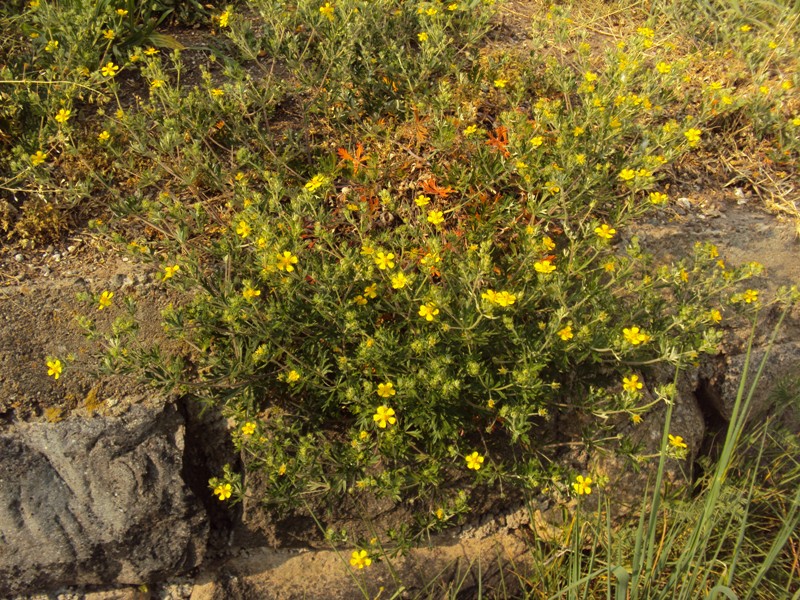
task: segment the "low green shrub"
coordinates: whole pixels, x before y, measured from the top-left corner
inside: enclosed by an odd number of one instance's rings
[[[121,45],[97,32],[131,9],[110,7],[75,44],[41,24],[39,36],[61,40],[49,50],[27,45],[43,69],[38,78],[18,78],[8,85],[17,99],[29,94],[27,125],[15,133],[8,174],[47,195],[68,187],[55,181],[68,164],[79,196],[100,188],[119,215],[109,232],[138,256],[156,263],[163,281],[186,295],[164,314],[166,331],[185,349],[172,354],[136,341],[134,320],[120,317],[106,338],[106,368],[134,371],[170,390],[191,395],[229,417],[247,478],[230,466],[209,484],[220,500],[240,501],[249,494],[277,510],[350,498],[386,498],[412,506],[421,532],[444,527],[468,511],[469,492],[481,487],[517,491],[553,487],[569,493],[575,476],[556,464],[546,441],[561,443],[554,424],[569,423],[582,442],[637,455],[613,430],[620,417],[639,421],[656,402],[642,388],[656,388],[650,365],[695,363],[703,352],[716,352],[720,321],[736,310],[758,307],[760,294],[739,284],[761,270],[756,263],[729,269],[711,244],[699,244],[692,255],[661,265],[641,249],[632,225],[670,202],[670,170],[696,150],[711,150],[713,130],[721,120],[736,118],[752,99],[734,96],[731,82],[697,83],[695,58],[676,53],[676,45],[644,25],[603,52],[592,52],[587,37],[558,6],[536,21],[537,40],[551,39],[572,49],[559,61],[542,45],[527,53],[478,45],[495,10],[487,3],[256,1],[246,10],[226,6],[210,17],[219,46],[201,58],[198,72],[187,75],[183,52]],[[55,27],[44,1],[19,18]],[[138,86],[135,102],[125,101],[126,83]],[[82,324],[99,336],[90,318]]]
[[[599,443],[618,414],[638,420],[652,405],[640,391],[648,364],[697,361],[699,353],[716,351],[723,306],[757,305],[756,290],[733,294],[734,286],[761,270],[756,263],[728,269],[712,245],[700,243],[692,256],[672,265],[655,265],[625,228],[669,198],[658,183],[666,166],[702,142],[704,111],[678,119],[664,107],[674,102],[679,66],[655,74],[641,67],[651,33],[638,33],[626,54],[612,53],[603,65],[590,65],[586,53],[576,69],[489,55],[465,64],[473,76],[452,72],[404,115],[371,119],[365,103],[348,123],[334,117],[319,124],[336,137],[312,144],[313,156],[303,162],[290,128],[276,132],[254,131],[245,120],[258,85],[232,68],[212,111],[168,82],[152,91],[150,108],[118,123],[134,146],[181,157],[175,163],[153,166],[153,183],[173,172],[177,188],[131,204],[162,237],[154,246],[164,280],[190,293],[192,300],[165,313],[165,330],[191,347],[186,356],[168,357],[151,350],[127,355],[167,387],[184,391],[221,410],[235,422],[234,441],[244,454],[246,471],[260,480],[259,500],[282,511],[317,497],[334,503],[343,494],[415,502],[423,529],[442,527],[454,513],[462,486],[500,485],[522,490],[568,483],[539,446],[550,421],[584,414],[586,443]],[[233,169],[222,170],[222,151],[215,161],[193,162],[209,144],[178,131],[204,131],[221,114]],[[240,499],[249,491],[238,474],[230,470],[210,484],[221,499]],[[223,203],[187,202],[186,188],[218,185]],[[481,119],[476,108],[459,102],[473,94],[507,109]],[[144,136],[148,111],[170,113],[158,138]],[[289,47],[310,47],[318,39],[295,25],[286,30],[300,36]],[[308,7],[303,17],[321,28],[337,24]],[[374,23],[381,6],[364,5],[356,15]],[[179,168],[212,170],[200,185]]]

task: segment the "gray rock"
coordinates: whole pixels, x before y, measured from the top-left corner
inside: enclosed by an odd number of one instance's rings
[[[780,403],[781,390],[787,386],[794,389],[795,394],[800,386],[800,342],[787,342],[774,345],[769,354],[763,371],[752,397],[749,414],[750,419],[759,419],[763,417]],[[721,357],[717,363],[706,370],[703,389],[708,399],[723,419],[730,421],[747,357],[745,353]],[[748,369],[748,382],[752,381],[766,352],[766,347],[753,348]],[[745,390],[745,398],[750,386],[749,382]]]
[[[0,588],[6,593],[17,594],[48,590],[67,585],[105,584],[138,584],[176,575],[201,563],[204,555],[209,526],[201,504],[181,479],[184,438],[183,419],[172,405],[154,409],[136,404],[120,418],[71,419],[60,423],[24,423],[0,435]]]

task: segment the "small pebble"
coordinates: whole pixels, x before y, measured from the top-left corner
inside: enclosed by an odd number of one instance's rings
[[[24,259],[24,255],[20,253],[19,253],[14,256],[14,260],[17,262],[22,262]]]

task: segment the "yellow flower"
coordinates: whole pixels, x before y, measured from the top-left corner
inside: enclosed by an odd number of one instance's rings
[[[482,456],[476,451],[475,451],[465,457],[468,469],[475,470],[479,470],[484,462],[486,458]]]
[[[248,284],[246,284],[245,288],[242,293],[243,297],[247,300],[250,300],[257,297],[261,296],[261,291],[257,289],[253,288]]]
[[[430,8],[426,9],[425,14],[428,16],[435,16],[438,12],[438,10],[437,9],[433,7],[428,7]]]
[[[688,141],[690,146],[693,147],[697,145],[700,139],[702,132],[701,130],[695,128],[691,128],[684,132],[684,135]]]
[[[229,24],[229,19],[231,15],[231,11],[227,10],[220,14],[219,19],[219,23],[220,27],[227,27]]]
[[[63,370],[63,365],[59,359],[49,359],[46,361],[46,365],[48,368],[48,376],[52,376],[56,380],[58,380]]]
[[[584,133],[585,132],[585,128],[584,127],[576,126],[573,130],[573,135],[574,137],[578,137]]]
[[[567,325],[556,333],[561,339],[563,341],[567,341],[573,338],[574,336],[571,325]]]
[[[350,560],[350,565],[358,569],[362,569],[371,565],[371,558],[369,558],[366,550],[362,550],[358,551],[353,551]]]
[[[581,165],[585,164],[586,160],[586,158],[585,154],[580,153],[575,155],[574,156],[575,162],[580,165]]]
[[[225,93],[223,89],[217,88],[212,88],[209,93],[214,97],[217,98],[223,97]]]
[[[710,318],[713,322],[717,323],[721,322],[722,318],[721,312],[717,309],[712,309],[709,312],[709,316]]]
[[[236,229],[236,233],[243,238],[248,237],[251,233],[251,229],[248,223],[244,220],[240,220],[238,224]]]
[[[739,29],[742,32],[748,32],[752,29],[750,25],[745,24],[745,25],[740,26]]]
[[[635,413],[630,416],[632,423],[637,425],[641,423],[643,419],[641,415],[637,413]]]
[[[115,33],[112,29],[108,29],[103,32],[103,37],[107,40],[113,40],[115,37]]]
[[[554,250],[556,246],[555,242],[548,236],[544,236],[542,240],[542,246],[543,246],[545,250],[550,251]]]
[[[429,211],[427,215],[427,221],[433,225],[437,226],[444,222],[443,211]]]
[[[378,252],[374,259],[375,263],[380,270],[385,270],[390,268],[394,268],[395,264],[393,260],[396,256],[392,253]]]
[[[232,493],[232,486],[228,483],[220,484],[215,487],[213,493],[215,495],[217,495],[219,500],[223,501],[231,497]]]
[[[377,294],[377,283],[373,283],[368,286],[364,288],[364,295],[369,298],[375,298]]]
[[[394,289],[400,289],[404,287],[409,283],[409,280],[402,271],[391,277],[391,284]]]
[[[431,200],[430,197],[420,194],[415,199],[415,204],[419,207],[421,208],[429,204],[430,200]]]
[[[496,292],[496,291],[490,289],[482,294],[482,298],[494,305],[505,307],[509,306],[515,303],[516,299],[515,295],[507,291]]]
[[[282,463],[279,468],[278,471],[279,476],[281,476],[285,475],[287,468],[287,467],[286,463]]]
[[[100,296],[98,302],[98,310],[102,310],[111,306],[114,293],[107,291],[103,291]]]
[[[116,11],[117,15],[121,16],[123,17],[128,15],[129,13],[129,11],[125,9],[121,8],[117,8]]]
[[[360,253],[362,256],[366,256],[371,255],[374,253],[374,249],[370,246],[366,245],[362,245],[362,247]]]
[[[395,412],[393,409],[382,405],[377,408],[376,412],[373,416],[373,420],[377,423],[378,427],[386,429],[387,425],[393,425],[396,423]]]
[[[502,291],[497,293],[495,297],[495,301],[498,305],[502,307],[506,307],[514,304],[516,300],[516,296],[506,291]]]
[[[300,374],[295,370],[293,369],[289,371],[289,372],[286,376],[286,381],[289,383],[293,383],[297,382],[300,378]]]
[[[324,6],[320,7],[319,10],[320,14],[325,17],[330,21],[334,21],[334,6],[330,2],[326,2]]]
[[[745,303],[749,304],[758,301],[758,290],[747,289],[742,295],[742,299]]]
[[[117,73],[119,71],[119,67],[112,62],[109,62],[101,68],[101,74],[105,77],[114,77]]]
[[[636,175],[635,171],[627,168],[620,171],[618,177],[624,181],[630,181],[634,179]]]
[[[358,305],[365,305],[369,302],[368,301],[363,295],[357,295],[353,300],[354,303]]]
[[[616,233],[616,229],[613,228],[606,224],[602,224],[594,229],[595,234],[602,239],[611,240]]]
[[[552,261],[548,259],[546,259],[539,261],[534,262],[534,270],[539,273],[544,274],[549,274],[556,271],[556,266],[552,264]]]
[[[67,109],[60,109],[55,117],[55,121],[61,124],[66,123],[69,119],[71,115],[71,110]]]
[[[496,88],[505,88],[508,82],[508,80],[504,79],[497,79],[493,81],[495,89]]]
[[[31,163],[34,167],[40,165],[46,161],[48,155],[39,149],[38,151],[33,154],[30,159]]]
[[[762,94],[767,95],[770,93],[770,89],[769,87],[765,85],[761,85],[759,88],[759,90]]]
[[[321,174],[317,174],[309,181],[304,185],[305,189],[311,192],[315,191],[322,186],[327,184],[327,178]]]
[[[653,38],[654,36],[654,30],[650,28],[646,27],[639,27],[636,32],[646,38]]]
[[[181,266],[177,265],[171,266],[165,266],[164,271],[163,280],[169,279],[175,275],[179,270]]]
[[[428,321],[433,321],[435,316],[439,314],[439,310],[434,303],[430,302],[421,305],[419,309],[419,315],[424,318]]]
[[[289,251],[284,251],[283,253],[277,255],[277,265],[280,271],[285,271],[290,272],[294,271],[294,265],[298,263],[298,257],[294,255]]]
[[[110,134],[107,130],[103,130],[99,135],[98,133],[98,141],[103,142],[108,141],[110,138]]]
[[[789,90],[793,87],[793,83],[789,80],[783,80],[781,84],[781,89],[785,91]]]
[[[456,3],[452,3],[448,5],[447,8],[450,11],[454,11],[458,9],[459,5]]]
[[[668,196],[661,192],[651,192],[649,195],[649,199],[652,204],[656,205],[665,204],[668,200]]]
[[[465,128],[462,132],[465,137],[469,137],[475,134],[478,130],[478,129],[477,125],[472,124]]]
[[[256,428],[255,423],[247,421],[241,428],[241,433],[246,436],[251,436],[255,432]]]
[[[145,51],[144,49],[144,54],[148,56],[152,56],[158,54],[158,50],[156,48],[152,47],[148,47]]]
[[[795,127],[800,127],[800,117],[795,117],[791,120],[791,124]]]
[[[687,448],[687,444],[686,444],[681,436],[675,436],[671,434],[668,434],[668,439],[670,445],[676,448]]]
[[[35,9],[39,7],[40,5],[40,0],[30,0],[29,5],[29,6],[31,9]]]
[[[646,334],[643,330],[636,326],[629,328],[623,328],[623,335],[626,341],[635,346],[645,343],[650,340],[650,336]]]
[[[584,73],[584,79],[585,81],[590,83],[596,81],[597,81],[598,77],[597,74],[596,74],[591,71],[588,71]]]
[[[164,86],[164,82],[165,84],[164,80],[160,79],[155,79],[151,81],[150,85],[152,89],[156,89]]]
[[[591,485],[593,480],[589,477],[583,477],[582,475],[578,475],[572,485],[574,490],[577,495],[588,495],[592,493]]]
[[[541,136],[535,136],[530,140],[530,144],[535,148],[539,147],[543,144],[544,140],[545,139]]]
[[[629,377],[623,377],[623,389],[631,393],[636,393],[643,388],[643,383],[639,379],[637,375],[632,375]]]
[[[428,34],[425,32],[421,32],[417,34],[418,40],[418,41],[422,42],[426,42],[428,39]]]
[[[379,383],[378,386],[377,393],[380,397],[384,398],[388,398],[397,394],[391,381],[386,383]]]
[[[441,257],[436,253],[429,253],[424,254],[426,255],[420,260],[421,264],[428,266],[441,262]]]
[[[667,63],[662,61],[662,62],[657,63],[656,67],[657,71],[661,74],[667,74],[671,72],[671,65]]]
[[[58,40],[49,40],[46,45],[45,47],[45,51],[48,52],[53,52],[57,49],[59,44]]]

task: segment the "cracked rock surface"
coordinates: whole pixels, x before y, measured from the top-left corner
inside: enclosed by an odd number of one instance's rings
[[[0,434],[0,589],[12,594],[51,589],[68,584],[137,584],[166,577],[197,566],[203,561],[208,533],[208,521],[202,506],[181,477],[184,445],[184,420],[172,404],[157,406],[134,405],[121,417],[72,418],[59,423],[20,423]]]

